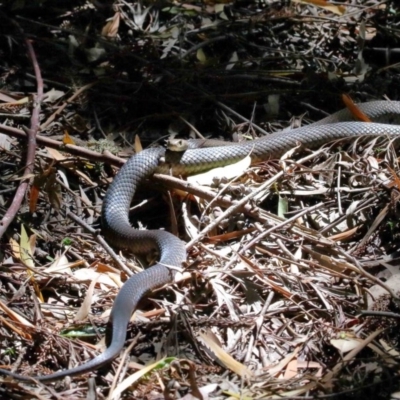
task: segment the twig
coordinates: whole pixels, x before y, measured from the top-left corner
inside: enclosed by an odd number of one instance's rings
[[[138,342],[138,340],[142,337],[142,333],[138,333],[133,339],[132,341],[123,353],[113,380],[109,391],[109,395],[106,399],[113,399],[112,394],[115,389],[116,386],[119,378],[120,378],[121,372],[126,360],[129,359],[129,356],[132,349]]]
[[[223,213],[210,224],[201,231],[197,237],[193,239],[187,244],[186,248],[189,249],[193,247],[195,243],[199,241],[203,238],[216,227],[225,219],[231,215],[235,214],[236,212],[258,194],[266,190],[284,174],[284,171],[280,171],[267,181],[262,184],[261,186],[249,194],[233,205]]]
[[[262,134],[267,136],[271,134],[270,133],[266,131],[258,125],[243,116],[235,111],[231,108],[227,106],[223,103],[215,100],[215,103],[223,109],[235,116],[242,121],[249,124],[252,127],[257,131]]]
[[[181,60],[185,59],[186,58],[190,55],[196,52],[200,49],[213,43],[226,40],[228,39],[232,39],[235,37],[231,34],[226,34],[221,36],[215,37],[200,43],[192,47],[188,50],[181,56]]]
[[[129,276],[132,276],[132,271],[123,264],[119,259],[119,258],[112,248],[110,247],[104,239],[99,233],[99,232],[86,223],[80,218],[76,215],[69,211],[67,211],[66,216],[70,218],[85,229],[88,232],[93,235],[94,239],[106,250],[117,263],[120,268]]]
[[[355,257],[352,256],[342,249],[343,248],[338,247],[337,252],[338,250],[338,254],[342,255],[345,259],[349,260],[359,271],[361,274],[376,284],[388,291],[392,298],[398,301],[400,298],[387,284],[382,281],[377,277],[371,274],[365,270]]]
[[[93,151],[89,149],[78,146],[69,144],[65,144],[59,141],[54,140],[43,136],[37,135],[36,138],[37,143],[41,145],[71,153],[71,154],[84,157],[93,161],[106,162],[112,165],[117,166],[121,166],[127,161],[119,157],[115,156],[110,153],[100,153]],[[0,125],[0,131],[8,134],[13,137],[24,139],[28,138],[26,133],[22,130],[1,124]]]
[[[15,195],[11,204],[0,223],[0,238],[2,237],[12,221],[14,219],[20,208],[29,184],[29,180],[34,170],[34,163],[36,147],[36,136],[39,126],[39,116],[43,94],[43,83],[40,70],[33,47],[30,40],[26,39],[25,41],[30,59],[31,59],[37,83],[37,94],[33,103],[33,107],[30,124],[30,128],[27,132],[28,145],[26,162],[26,166],[19,186],[16,191]]]
[[[40,127],[43,131],[50,123],[54,121],[57,116],[62,113],[62,112],[67,106],[69,104],[83,92],[88,89],[95,85],[96,82],[94,82],[86,85],[77,90],[74,94],[61,105]]]
[[[384,317],[391,318],[395,318],[399,319],[400,318],[400,314],[391,312],[376,311],[368,310],[364,310],[360,311],[360,316],[366,317],[369,316]]]
[[[156,174],[153,177],[157,183],[159,183],[169,188],[169,189],[174,188],[182,190],[194,195],[213,202],[221,207],[228,208],[235,206],[240,207],[234,210],[239,211],[257,220],[262,223],[267,223],[274,224],[275,228],[278,229],[279,225],[287,220],[264,210],[260,211],[260,209],[242,201],[233,200],[228,196],[218,196],[217,198],[215,193],[193,185],[180,179],[171,176]],[[328,246],[333,246],[334,242],[322,235],[317,231],[302,225],[298,225],[296,222],[291,224],[291,228],[292,232],[301,237],[308,240],[313,243]],[[224,219],[231,215],[231,211],[226,211],[227,215],[224,214]]]
[[[266,237],[275,231],[287,227],[291,230],[297,219],[304,215],[305,215],[318,209],[323,207],[327,203],[319,203],[306,209],[301,210],[301,211],[290,218],[283,221],[275,225],[263,232],[259,235],[246,244],[223,268],[226,272],[236,261],[239,256],[245,254],[245,252],[255,245],[262,239]],[[322,245],[322,243],[324,238],[321,235],[319,238]],[[331,242],[330,244],[331,246],[335,243]],[[326,239],[325,242],[326,245]]]

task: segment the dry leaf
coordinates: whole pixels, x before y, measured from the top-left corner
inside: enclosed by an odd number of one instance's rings
[[[25,104],[29,103],[30,100],[29,97],[25,97],[21,99],[16,101],[6,103],[2,103],[1,106],[1,107],[12,106]]]
[[[74,271],[73,275],[76,282],[90,282],[97,279],[98,284],[105,285],[111,288],[120,288],[123,284],[120,278],[120,273],[111,272],[103,273],[97,271],[92,268],[81,268]]]
[[[81,321],[87,318],[91,309],[91,307],[93,296],[95,286],[98,280],[99,276],[98,276],[94,279],[93,279],[86,293],[85,299],[84,300],[81,305],[81,306],[75,316],[74,321]]]
[[[34,213],[36,210],[38,197],[40,192],[39,187],[32,185],[29,195],[29,209],[30,213]]]
[[[20,257],[21,261],[28,269],[27,273],[31,276],[31,281],[35,291],[36,296],[41,303],[45,302],[44,301],[42,294],[38,285],[34,277],[33,272],[35,267],[33,255],[35,250],[36,240],[36,234],[34,234],[29,238],[25,229],[24,225],[21,225],[20,248]]]
[[[46,268],[44,272],[51,274],[59,272],[70,275],[72,274],[71,268],[80,265],[84,264],[84,260],[78,260],[70,263],[64,253],[61,256],[57,256],[56,258],[51,265],[47,268]]]
[[[387,186],[392,187],[395,185],[398,190],[400,190],[400,179],[396,172],[391,168],[388,165],[388,169],[392,175],[394,180]]]
[[[49,167],[43,170],[41,174],[35,176],[32,189],[33,193],[33,196],[36,196],[36,191],[40,191],[42,188],[48,196],[50,202],[55,209],[58,210],[61,208],[62,200],[61,188],[58,182],[57,183],[56,169],[52,166],[53,162],[52,162]],[[34,197],[32,201],[36,199]]]
[[[52,89],[44,94],[44,98],[43,102],[48,102],[52,103],[56,101],[65,95],[65,92],[57,90],[53,88]]]
[[[358,231],[359,227],[360,226],[357,226],[344,232],[341,232],[337,234],[330,236],[329,237],[330,240],[337,241],[341,241],[346,240],[354,236],[354,234]]]
[[[341,354],[344,354],[356,348],[359,346],[362,340],[361,340],[357,338],[349,338],[345,337],[347,338],[335,339],[331,339],[330,342],[334,347],[338,349]]]
[[[11,138],[8,136],[4,134],[0,133],[0,149],[9,150],[10,150],[11,146]]]
[[[120,23],[120,13],[117,12],[110,21],[108,21],[106,25],[103,28],[101,34],[102,36],[110,38],[114,38],[117,36]]]
[[[356,119],[362,122],[371,122],[371,121],[366,114],[362,112],[348,95],[344,94],[342,96],[342,100],[353,116]]]
[[[201,47],[199,50],[198,48],[196,55],[198,60],[203,64],[205,64],[207,60],[207,58],[205,54],[203,49]]]
[[[119,384],[112,393],[108,396],[107,400],[115,400],[119,399],[122,393],[136,382],[142,377],[157,367],[162,363],[164,359],[161,359],[152,364],[149,365],[131,375]]]
[[[57,161],[62,161],[67,159],[67,157],[58,151],[58,150],[47,147],[46,148],[47,152],[51,158],[52,158]]]
[[[246,366],[241,363],[237,361],[220,347],[214,341],[209,334],[200,333],[200,337],[204,342],[211,350],[215,355],[226,367],[234,372],[238,375],[246,379],[251,378],[253,374]]]
[[[298,373],[298,362],[297,358],[293,360],[292,360],[288,363],[284,373],[284,379],[291,379],[295,377]]]
[[[297,356],[300,350],[300,346],[297,346],[293,352],[289,354],[285,357],[276,365],[268,369],[268,374],[271,376],[276,376],[282,372],[283,370],[289,363],[291,361]]]
[[[297,3],[310,4],[323,9],[330,11],[335,14],[340,15],[344,15],[345,11],[346,10],[344,6],[340,6],[329,4],[327,1],[323,0],[293,0],[293,2]]]
[[[16,241],[12,238],[11,237],[9,242],[11,250],[13,257],[14,257],[19,260],[21,259],[20,251],[20,247],[17,241]]]
[[[139,153],[139,152],[143,151],[143,148],[141,144],[140,137],[137,135],[135,135],[135,139],[134,146],[135,153]]]
[[[21,225],[20,248],[20,258],[22,263],[30,269],[33,269],[35,266],[33,257],[34,249],[34,244],[32,247],[32,242],[34,243],[36,239],[36,235],[32,235],[33,240],[29,238],[25,229],[24,225]]]
[[[0,300],[0,309],[10,318],[14,321],[18,322],[18,323],[31,328],[34,328],[34,325],[33,325],[19,314],[10,309],[9,307]],[[19,328],[16,328],[16,331],[19,332]],[[11,326],[8,324],[7,324],[7,325]],[[20,333],[19,333],[19,334],[23,335]]]
[[[255,228],[248,228],[250,229],[245,229],[238,231],[233,231],[218,235],[209,236],[208,239],[209,242],[214,243],[223,242],[242,237],[243,236],[249,233],[251,233],[258,229]]]
[[[93,204],[92,202],[86,194],[86,193],[82,187],[83,186],[79,185],[80,194],[82,201],[87,207],[85,211],[92,217],[93,217],[94,213]],[[90,223],[92,223],[91,221]]]
[[[66,129],[64,132],[63,141],[62,139],[64,145],[68,144],[75,145],[75,142],[72,138],[68,133]]]

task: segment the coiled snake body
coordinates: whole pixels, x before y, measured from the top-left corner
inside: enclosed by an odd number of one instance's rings
[[[160,259],[157,264],[131,277],[123,286],[115,299],[109,322],[112,327],[112,338],[106,351],[83,365],[67,370],[60,371],[50,375],[30,377],[17,374],[1,369],[0,374],[4,374],[20,380],[30,380],[49,381],[94,370],[109,362],[119,354],[125,343],[127,326],[131,316],[141,298],[148,292],[173,280],[176,269],[179,269],[186,258],[185,243],[168,232],[135,230],[131,227],[128,217],[130,204],[139,182],[157,172],[178,175],[187,175],[197,173],[236,162],[250,155],[253,163],[278,157],[300,143],[306,147],[315,148],[333,140],[367,135],[378,136],[384,135],[392,137],[400,136],[400,102],[376,101],[359,105],[362,111],[375,121],[399,124],[393,125],[374,123],[352,122],[352,116],[347,110],[343,110],[316,123],[286,132],[280,132],[253,141],[221,147],[211,147],[194,149],[168,155],[168,161],[162,161],[167,156],[164,148],[151,148],[132,156],[121,169],[108,190],[103,203],[102,216],[103,232],[110,243],[122,249],[129,249],[137,255],[146,254],[154,249],[159,251]]]

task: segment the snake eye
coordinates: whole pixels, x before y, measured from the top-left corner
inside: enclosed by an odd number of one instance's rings
[[[171,139],[167,140],[167,148],[168,150],[178,152],[182,152],[188,149],[189,146],[187,140],[181,139]]]

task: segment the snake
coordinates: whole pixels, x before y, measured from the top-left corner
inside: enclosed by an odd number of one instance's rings
[[[141,299],[150,292],[155,289],[173,282],[176,272],[181,269],[186,257],[185,243],[171,233],[160,230],[139,230],[132,228],[129,219],[129,208],[139,183],[157,173],[184,176],[204,172],[213,168],[225,166],[239,161],[249,155],[253,164],[260,162],[278,158],[299,144],[309,148],[316,148],[334,140],[365,136],[377,136],[400,137],[400,102],[393,101],[373,101],[359,104],[358,108],[374,122],[370,123],[354,121],[353,114],[346,108],[317,122],[303,127],[281,132],[277,132],[254,140],[231,144],[226,146],[189,148],[183,152],[169,151],[162,147],[148,148],[132,156],[119,171],[107,191],[102,206],[102,230],[107,241],[112,245],[123,250],[127,249],[140,257],[155,251],[159,252],[159,261],[154,265],[130,277],[123,285],[115,298],[110,316],[106,335],[108,346],[105,351],[88,362],[70,369],[62,370],[49,375],[31,376],[22,375],[0,368],[0,373],[18,380],[47,382],[96,370],[109,363],[119,355],[125,344],[127,328],[131,317]]]

